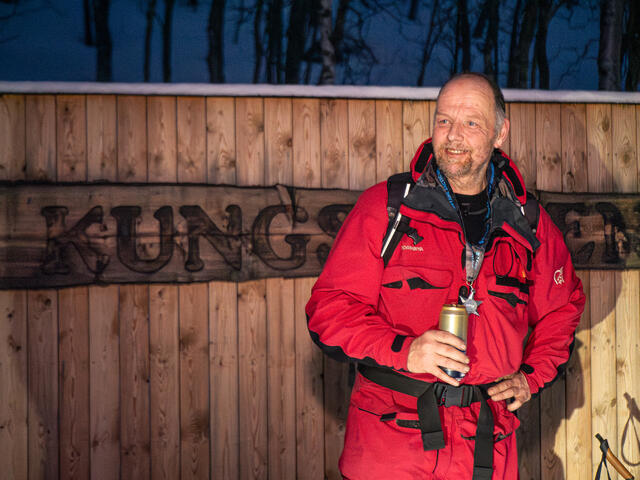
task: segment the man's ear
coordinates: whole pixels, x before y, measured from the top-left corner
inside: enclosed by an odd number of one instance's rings
[[[510,124],[509,119],[505,118],[501,129],[496,138],[494,142],[494,148],[500,148],[501,146],[506,140],[508,136]]]

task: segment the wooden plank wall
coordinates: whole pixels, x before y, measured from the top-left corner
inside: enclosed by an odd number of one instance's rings
[[[115,285],[46,290],[0,291],[0,470],[6,479],[337,479],[348,397],[347,369],[320,354],[307,335],[304,307],[314,280],[273,278],[237,284],[218,282],[184,285]],[[415,149],[430,133],[433,101],[260,98],[234,98],[48,95],[0,95],[0,180],[210,183],[363,189],[408,166]],[[580,273],[589,299],[566,376],[521,410],[520,467],[522,479],[592,479],[600,456],[593,434],[601,433],[626,464],[640,462],[638,441],[640,386],[640,271],[584,271]],[[596,104],[512,104],[508,106],[513,128],[505,148],[521,167],[530,188],[569,192],[639,192],[640,106]]]

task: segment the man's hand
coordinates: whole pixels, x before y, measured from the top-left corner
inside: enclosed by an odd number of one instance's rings
[[[487,390],[487,392],[493,401],[500,401],[514,398],[513,402],[509,403],[506,408],[510,411],[514,411],[519,408],[531,398],[530,388],[524,374],[521,372],[517,372],[497,380],[501,382]]]
[[[415,373],[429,373],[435,376],[443,382],[456,386],[460,384],[457,380],[444,373],[439,367],[442,367],[466,373],[469,369],[468,365],[469,361],[468,357],[461,351],[466,349],[464,342],[456,336],[448,332],[440,330],[428,330],[420,336],[414,339],[410,347],[407,362],[407,367],[410,372]]]

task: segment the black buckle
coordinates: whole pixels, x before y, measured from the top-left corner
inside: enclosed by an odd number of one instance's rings
[[[462,402],[464,395],[464,386],[457,387],[449,386],[444,390],[444,407],[458,406],[462,406]]]

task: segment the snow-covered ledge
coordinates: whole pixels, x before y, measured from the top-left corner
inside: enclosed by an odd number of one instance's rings
[[[432,87],[345,86],[272,85],[268,84],[215,84],[193,83],[110,83],[88,82],[18,82],[0,81],[0,93],[11,94],[121,94],[187,96],[240,96],[285,97],[346,98],[371,99],[434,100],[440,88]],[[613,103],[640,104],[640,92],[626,92],[563,90],[503,89],[506,100],[510,102],[600,103]]]

